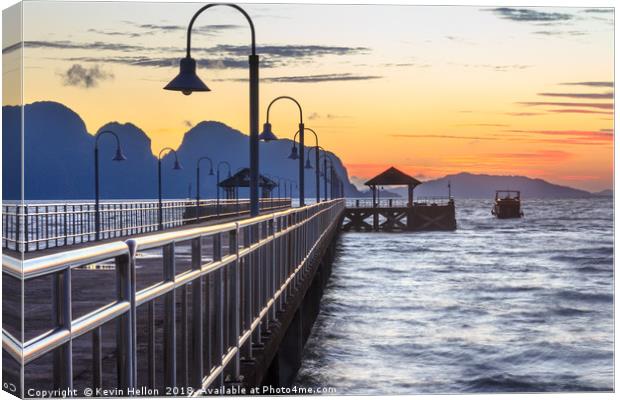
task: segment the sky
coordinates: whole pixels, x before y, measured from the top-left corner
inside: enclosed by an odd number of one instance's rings
[[[257,51],[261,59],[260,118],[264,123],[267,103],[281,94],[295,97],[304,109],[305,125],[317,131],[321,146],[336,153],[346,165],[352,180],[359,183],[393,165],[423,181],[459,172],[530,176],[596,192],[613,186],[613,10],[597,8],[563,8],[513,7],[248,4],[243,6],[256,26]],[[161,89],[178,73],[178,60],[185,55],[186,26],[200,3],[54,2],[23,2],[23,102],[48,100],[61,102],[79,114],[92,134],[109,121],[132,122],[150,136],[154,153],[167,146],[178,147],[186,131],[202,120],[220,121],[247,134],[249,124],[248,83],[249,27],[240,13],[226,7],[215,7],[199,16],[192,35],[192,56],[198,60],[198,74],[213,91],[186,96]],[[298,114],[292,103],[279,102],[270,113],[273,130],[281,138],[291,138],[297,130]],[[19,68],[6,68],[19,62],[19,37],[3,36],[4,82],[19,82]],[[5,83],[3,104],[19,104]]]

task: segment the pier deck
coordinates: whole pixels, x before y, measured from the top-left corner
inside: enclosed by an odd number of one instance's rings
[[[348,200],[345,212],[345,216],[342,228],[345,231],[364,231],[371,232],[375,231],[390,232],[441,230],[456,230],[455,205],[452,198],[427,198],[417,200],[410,205],[405,201],[398,199],[386,199],[378,201],[364,200]]]
[[[3,258],[3,289],[15,292],[11,297],[18,304],[4,304],[3,359],[5,382],[15,385],[18,394],[38,397],[26,389],[74,388],[79,396],[87,388],[120,389],[123,396],[130,387],[160,395],[188,395],[195,390],[231,385],[247,388],[262,384],[290,385],[300,365],[302,349],[316,315],[323,288],[330,271],[334,248],[344,210],[344,200],[340,199],[239,220],[200,226],[191,225],[177,230],[144,235],[125,241],[111,241],[27,259],[23,263],[5,254]],[[21,339],[20,288],[24,288],[24,340]]]

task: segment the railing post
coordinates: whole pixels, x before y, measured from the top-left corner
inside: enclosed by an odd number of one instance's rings
[[[192,342],[191,369],[192,371],[190,385],[195,388],[200,388],[202,385],[202,380],[204,367],[203,360],[203,306],[202,302],[203,290],[203,277],[199,277],[192,282]],[[201,246],[202,238],[192,239],[191,246],[191,254],[192,270],[201,270]]]
[[[233,284],[231,289],[233,302],[233,321],[231,333],[232,338],[231,343],[233,343],[237,349],[233,362],[233,381],[238,382],[240,377],[240,332],[241,313],[240,284],[240,274],[239,251],[238,244],[239,228],[239,224],[237,223],[234,231],[230,231],[229,242],[229,249],[232,249],[236,255],[235,261],[231,264],[233,275],[232,280]]]
[[[164,302],[164,386],[172,388],[176,387],[176,332],[175,326],[176,322],[175,290],[174,289],[165,295]],[[173,282],[175,278],[175,244],[171,243],[163,247],[164,280],[168,282]]]
[[[58,327],[71,330],[72,315],[71,306],[71,270],[68,266],[64,271],[54,274],[54,279],[52,297],[52,310],[54,322]],[[60,346],[53,351],[53,381],[54,389],[67,390],[65,389],[73,390],[72,349],[72,343],[71,339]]]
[[[117,363],[118,387],[125,392],[131,387],[133,387],[133,361],[134,357],[133,338],[133,330],[132,311],[130,306],[130,310],[117,319],[116,329],[117,349]],[[129,255],[116,257],[116,277],[117,299],[121,301],[131,302],[132,295],[131,262]]]

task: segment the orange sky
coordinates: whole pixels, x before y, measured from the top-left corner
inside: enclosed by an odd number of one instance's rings
[[[589,190],[602,190],[613,185],[613,14],[604,9],[387,6],[275,5],[252,4],[243,6],[254,19],[261,62],[261,123],[269,100],[282,94],[296,97],[304,108],[306,125],[319,133],[322,146],[338,154],[354,178],[367,178],[393,165],[424,180],[460,172],[526,175]],[[244,132],[248,132],[247,61],[249,34],[245,21],[236,12],[222,8],[205,13],[197,23],[193,56],[210,64],[197,72],[213,91],[186,96],[161,89],[177,72],[176,60],[184,55],[185,27],[199,4],[175,3],[80,3],[28,2],[24,4],[24,102],[53,99],[75,110],[85,121],[91,133],[109,121],[132,122],[151,136],[154,153],[166,146],[177,146],[188,128],[203,120],[218,120]],[[271,121],[277,135],[291,138],[296,130],[297,118],[293,106],[283,103],[273,108]],[[18,58],[20,51],[4,51],[5,66]],[[4,104],[17,103],[5,91]],[[16,74],[5,67],[5,82]],[[3,47],[16,43],[5,37]]]

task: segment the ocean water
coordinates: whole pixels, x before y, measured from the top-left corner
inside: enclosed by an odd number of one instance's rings
[[[458,230],[451,232],[413,233],[346,233],[341,236],[331,278],[322,301],[322,308],[306,346],[297,380],[297,385],[335,388],[338,394],[395,394],[505,392],[613,391],[613,199],[587,199],[583,200],[523,200],[524,219],[498,220],[491,216],[492,201],[456,200]]]

